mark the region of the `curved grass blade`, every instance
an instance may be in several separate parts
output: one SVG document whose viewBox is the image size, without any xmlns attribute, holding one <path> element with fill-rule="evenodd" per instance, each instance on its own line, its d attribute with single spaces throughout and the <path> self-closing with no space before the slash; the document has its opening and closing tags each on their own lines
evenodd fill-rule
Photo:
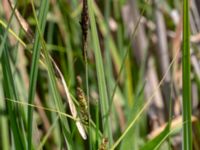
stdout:
<svg viewBox="0 0 200 150">
<path fill-rule="evenodd" d="M 178 126 L 172 129 L 170 129 L 170 125 L 168 124 L 162 132 L 157 136 L 151 140 L 146 143 L 145 146 L 144 146 L 139 150 L 155 150 L 159 149 L 159 148 L 164 141 L 174 132 L 178 130 L 179 132 L 182 127 L 182 124 L 176 125 Z"/>
<path fill-rule="evenodd" d="M 164 141 L 167 140 L 168 137 L 175 132 L 175 133 L 180 132 L 186 122 L 183 122 L 181 117 L 176 118 L 174 121 L 171 122 L 168 122 L 166 126 L 162 131 L 161 133 L 156 136 L 151 140 L 146 143 L 140 150 L 145 150 L 149 149 L 154 150 L 160 149 L 159 148 Z M 192 122 L 196 122 L 198 119 L 196 117 L 192 116 L 191 119 Z"/>
<path fill-rule="evenodd" d="M 77 112 L 69 93 L 69 90 L 66 84 L 64 77 L 61 72 L 60 70 L 52 58 L 50 56 L 51 61 L 53 64 L 53 66 L 55 70 L 55 72 L 57 72 L 59 76 L 59 79 L 61 79 L 62 84 L 65 90 L 65 93 L 67 97 L 71 112 L 75 118 L 77 116 Z M 25 43 L 24 43 L 22 39 L 14 33 L 12 29 L 9 28 L 9 31 L 16 39 L 23 47 L 28 48 L 28 45 Z M 78 128 L 78 131 L 79 129 L 81 135 L 83 138 L 84 139 L 88 138 L 87 137 L 82 124 L 81 124 L 78 120 L 76 124 Z M 42 55 L 42 59 L 39 59 L 40 63 L 48 70 L 48 69 L 43 59 L 44 59 L 44 56 L 42 52 L 41 57 Z M 6 27 L 6 25 L 1 19 L 0 21 L 0 25 L 1 23 L 4 28 Z M 28 51 L 30 52 L 29 48 Z"/>
<path fill-rule="evenodd" d="M 139 150 L 147 150 L 147 149 L 151 150 L 155 150 L 156 148 L 157 146 L 158 148 L 158 143 L 160 146 L 159 142 L 160 143 L 165 139 L 167 138 L 167 134 L 168 136 L 170 132 L 170 129 L 168 124 L 167 127 L 157 136 L 153 139 L 149 141 L 144 145 L 146 146 L 144 146 Z"/>
<path fill-rule="evenodd" d="M 74 104 L 70 96 L 70 93 L 63 77 L 62 74 L 53 60 L 50 56 L 46 48 L 46 45 L 41 33 L 37 19 L 35 17 L 37 26 L 41 41 L 42 41 L 42 48 L 47 67 L 47 69 L 53 94 L 53 97 L 55 101 L 56 107 L 60 110 L 64 111 L 64 107 L 63 107 L 61 99 L 56 85 L 56 80 L 54 70 L 55 68 L 57 74 L 60 78 L 65 90 L 66 95 L 68 100 L 69 106 L 72 113 L 73 117 L 77 117 L 77 112 Z M 66 142 L 68 146 L 69 149 L 72 149 L 73 146 L 72 141 L 70 134 L 70 130 L 69 129 L 67 120 L 61 116 L 61 120 L 62 126 L 65 132 L 64 133 L 65 138 L 67 139 Z M 88 138 L 87 137 L 83 126 L 81 122 L 78 120 L 77 122 L 76 120 L 76 125 L 79 131 L 79 132 L 83 138 L 84 139 Z M 34 13 L 35 15 L 35 9 L 33 3 L 32 4 L 32 5 Z"/>
</svg>

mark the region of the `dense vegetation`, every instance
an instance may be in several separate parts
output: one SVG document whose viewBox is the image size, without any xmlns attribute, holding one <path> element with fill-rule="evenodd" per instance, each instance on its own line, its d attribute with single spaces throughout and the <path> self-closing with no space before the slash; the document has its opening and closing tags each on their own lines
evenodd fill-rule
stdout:
<svg viewBox="0 0 200 150">
<path fill-rule="evenodd" d="M 196 150 L 200 149 L 200 133 L 199 110 L 200 82 L 200 0 L 185 0 L 181 1 L 175 0 L 48 0 L 0 0 L 0 122 L 0 149 L 6 150 L 13 149 L 59 149 L 80 150 L 85 149 L 98 150 L 112 150 L 116 149 L 125 150 L 146 150 L 159 149 L 163 150 L 172 149 Z"/>
</svg>

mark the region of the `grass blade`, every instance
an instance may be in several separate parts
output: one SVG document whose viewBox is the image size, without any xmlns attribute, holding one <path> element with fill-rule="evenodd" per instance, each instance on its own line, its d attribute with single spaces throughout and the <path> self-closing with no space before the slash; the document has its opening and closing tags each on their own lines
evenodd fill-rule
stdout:
<svg viewBox="0 0 200 150">
<path fill-rule="evenodd" d="M 33 48 L 33 59 L 31 67 L 30 79 L 30 83 L 28 99 L 29 104 L 33 104 L 35 94 L 36 90 L 36 83 L 38 72 L 38 67 L 40 52 L 41 44 L 38 31 L 36 30 L 35 40 Z M 49 1 L 47 0 L 42 0 L 41 3 L 38 17 L 39 21 L 39 27 L 42 31 L 43 33 L 44 29 L 46 20 L 47 12 L 48 14 L 49 5 Z M 31 149 L 32 141 L 32 128 L 33 112 L 33 108 L 29 106 L 28 109 L 28 149 Z"/>
<path fill-rule="evenodd" d="M 107 117 L 106 115 L 109 110 L 108 104 L 109 104 L 108 100 L 107 89 L 105 79 L 104 69 L 103 64 L 101 52 L 99 42 L 96 26 L 96 23 L 93 10 L 93 0 L 88 0 L 89 15 L 91 28 L 91 32 L 93 43 L 95 58 L 96 67 L 97 71 L 98 85 L 100 97 L 100 101 L 102 117 L 103 129 L 105 136 L 107 136 L 109 140 L 109 144 L 112 144 L 112 136 L 110 118 L 107 114 Z"/>
<path fill-rule="evenodd" d="M 47 66 L 47 70 L 49 77 L 50 82 L 50 86 L 52 93 L 54 101 L 58 110 L 63 112 L 64 111 L 64 107 L 62 103 L 61 98 L 58 91 L 56 83 L 56 79 L 54 70 L 55 68 L 57 74 L 60 78 L 65 90 L 65 93 L 67 97 L 70 109 L 72 113 L 73 117 L 77 117 L 77 112 L 74 104 L 72 100 L 71 99 L 69 91 L 63 76 L 58 67 L 50 56 L 47 50 L 45 41 L 40 30 L 38 21 L 36 17 L 36 14 L 34 6 L 32 1 L 33 12 L 36 20 L 36 24 L 38 29 L 40 40 L 41 40 L 43 56 L 45 59 L 46 64 Z M 72 149 L 73 145 L 72 138 L 73 135 L 70 134 L 70 130 L 68 124 L 67 119 L 62 116 L 60 116 L 62 128 L 64 132 L 64 138 L 65 138 L 68 149 Z M 77 129 L 78 127 L 80 134 L 84 137 L 82 138 L 86 139 L 86 135 L 82 125 L 80 121 L 76 121 Z"/>
<path fill-rule="evenodd" d="M 147 142 L 140 150 L 147 150 L 148 149 L 155 150 L 159 143 L 163 143 L 161 142 L 164 141 L 169 134 L 170 132 L 169 124 L 160 134 L 153 139 Z"/>
<path fill-rule="evenodd" d="M 148 99 L 141 109 L 139 111 L 136 116 L 135 116 L 131 122 L 128 126 L 123 133 L 113 145 L 111 148 L 111 150 L 114 150 L 120 143 L 131 129 L 142 114 L 144 111 L 150 104 L 155 95 L 155 93 L 161 86 L 163 82 L 166 77 L 167 73 L 171 70 L 170 69 L 174 63 L 178 55 L 179 51 L 177 51 L 175 56 L 172 60 L 166 71 L 166 72 L 160 81 L 158 85 L 154 90 L 152 94 Z"/>
<path fill-rule="evenodd" d="M 4 48 L 4 49 L 2 53 L 2 60 L 1 60 L 3 76 L 3 88 L 5 93 L 5 97 L 13 99 L 18 99 L 17 97 L 17 93 L 15 89 L 15 86 L 13 77 L 9 60 L 7 45 L 5 43 Z M 24 149 L 25 147 L 25 140 L 22 135 L 23 131 L 20 128 L 21 119 L 15 116 L 19 112 L 15 106 L 10 102 L 8 102 L 7 105 L 8 111 L 9 121 L 12 121 L 12 123 L 10 123 L 13 134 L 15 146 L 18 149 Z M 18 122 L 17 120 L 19 120 L 19 124 Z"/>
<path fill-rule="evenodd" d="M 1 57 L 3 52 L 4 46 L 5 45 L 8 34 L 8 33 L 12 19 L 13 18 L 15 9 L 16 9 L 17 3 L 16 3 L 11 14 L 11 16 L 6 27 L 6 30 L 4 34 L 3 38 L 1 42 L 0 49 L 0 59 Z M 2 20 L 1 23 L 1 25 L 3 25 L 5 24 L 2 24 Z"/>
<path fill-rule="evenodd" d="M 186 150 L 191 150 L 192 148 L 192 133 L 191 114 L 191 90 L 190 71 L 190 32 L 189 13 L 189 0 L 184 0 L 183 7 L 183 43 L 182 62 L 182 69 L 183 91 L 183 122 L 185 122 L 185 124 L 183 124 L 183 149 Z"/>
<path fill-rule="evenodd" d="M 5 150 L 9 150 L 10 149 L 10 145 L 9 140 L 7 137 L 9 137 L 9 131 L 8 122 L 8 118 L 5 116 L 0 116 L 0 130 L 1 134 L 0 136 L 5 138 L 2 138 L 1 148 Z M 3 99 L 4 99 L 3 90 L 2 84 L 2 80 L 1 78 L 0 91 L 0 98 Z M 0 111 L 4 109 L 5 109 L 6 105 L 7 104 L 3 101 L 0 101 Z"/>
</svg>

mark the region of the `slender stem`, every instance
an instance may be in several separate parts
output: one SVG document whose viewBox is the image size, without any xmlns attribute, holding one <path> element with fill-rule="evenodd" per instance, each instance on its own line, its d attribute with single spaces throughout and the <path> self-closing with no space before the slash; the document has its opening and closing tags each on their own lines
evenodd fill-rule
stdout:
<svg viewBox="0 0 200 150">
<path fill-rule="evenodd" d="M 189 0 L 184 0 L 183 7 L 183 49 L 182 56 L 183 62 L 182 60 L 182 65 L 183 71 L 182 69 L 183 79 L 183 122 L 185 122 L 183 125 L 183 149 L 186 150 L 191 150 L 192 148 L 192 135 L 191 116 L 191 91 L 190 72 L 190 34 L 189 15 Z"/>
</svg>

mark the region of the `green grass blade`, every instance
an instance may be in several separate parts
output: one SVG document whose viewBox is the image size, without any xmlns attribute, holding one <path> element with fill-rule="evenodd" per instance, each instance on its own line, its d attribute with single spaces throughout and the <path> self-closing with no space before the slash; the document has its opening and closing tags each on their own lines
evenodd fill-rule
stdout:
<svg viewBox="0 0 200 150">
<path fill-rule="evenodd" d="M 48 50 L 47 52 L 46 44 L 42 35 L 41 31 L 39 27 L 39 21 L 36 17 L 36 14 L 34 6 L 32 1 L 33 12 L 35 17 L 35 18 L 38 31 L 40 40 L 41 40 L 42 49 L 43 55 L 45 59 L 47 70 L 49 78 L 51 91 L 53 96 L 54 102 L 58 111 L 64 112 L 64 104 L 63 106 L 62 101 L 58 91 L 56 83 L 56 79 L 53 66 L 51 62 L 52 60 L 50 56 Z M 63 130 L 63 134 L 67 145 L 68 149 L 71 150 L 73 146 L 70 131 L 66 117 L 64 117 L 60 115 L 61 122 L 61 126 Z M 60 72 L 57 74 L 61 74 Z M 54 66 L 54 67 L 58 67 L 56 66 Z M 53 63 L 55 63 L 54 61 Z M 67 88 L 66 86 L 65 88 Z"/>
<path fill-rule="evenodd" d="M 17 100 L 17 93 L 15 89 L 15 86 L 13 77 L 9 60 L 8 51 L 6 43 L 5 43 L 3 52 L 2 53 L 2 57 L 1 62 L 2 66 L 3 78 L 3 87 L 5 94 L 5 96 L 6 98 L 15 99 Z M 12 123 L 10 123 L 13 134 L 15 146 L 18 149 L 24 149 L 25 147 L 25 140 L 22 135 L 23 131 L 20 128 L 21 119 L 18 117 L 16 117 L 16 114 L 20 113 L 19 112 L 15 106 L 10 102 L 7 103 L 7 104 L 9 120 Z M 18 121 L 19 119 L 19 123 Z"/>
<path fill-rule="evenodd" d="M 157 86 L 154 90 L 152 94 L 148 99 L 141 109 L 139 109 L 139 112 L 137 114 L 125 130 L 115 143 L 113 145 L 111 148 L 111 150 L 114 150 L 124 138 L 134 125 L 138 119 L 144 111 L 150 104 L 152 100 L 155 95 L 155 92 L 159 89 L 163 82 L 166 77 L 167 73 L 171 70 L 170 69 L 174 63 L 178 55 L 178 52 L 180 51 L 177 51 L 174 58 L 172 60 L 166 71 L 164 75 Z"/>
<path fill-rule="evenodd" d="M 163 141 L 165 138 L 166 140 L 166 137 L 169 133 L 170 131 L 168 127 L 166 128 L 157 136 L 151 140 L 146 143 L 140 150 L 148 150 L 146 149 L 151 150 L 155 150 L 156 147 L 158 147 L 158 143 L 162 143 L 160 142 Z"/>
<path fill-rule="evenodd" d="M 155 150 L 159 149 L 163 142 L 166 141 L 169 136 L 174 133 L 180 132 L 180 131 L 182 128 L 182 123 L 172 128 L 169 126 L 171 126 L 170 123 L 168 123 L 164 130 L 158 135 L 151 140 L 146 143 L 140 150 Z"/>
<path fill-rule="evenodd" d="M 109 104 L 108 100 L 107 89 L 105 79 L 104 69 L 103 64 L 101 52 L 99 42 L 96 26 L 96 23 L 93 10 L 93 0 L 88 0 L 89 16 L 90 20 L 91 30 L 92 41 L 94 49 L 95 60 L 97 72 L 98 85 L 100 98 L 101 111 L 103 119 L 102 117 L 102 119 L 104 135 L 109 138 L 109 144 L 112 144 L 112 135 L 110 119 L 109 119 L 110 117 L 106 115 L 109 110 L 108 104 Z"/>
<path fill-rule="evenodd" d="M 191 114 L 191 90 L 190 71 L 191 71 L 190 66 L 190 31 L 189 12 L 189 0 L 184 0 L 183 7 L 183 43 L 182 62 L 182 68 L 183 90 L 183 122 L 185 122 L 185 124 L 183 124 L 183 149 L 186 150 L 191 150 L 192 148 L 192 133 Z"/>
<path fill-rule="evenodd" d="M 0 148 L 2 148 L 4 150 L 8 150 L 10 149 L 9 136 L 9 130 L 8 123 L 8 119 L 5 114 L 5 116 L 1 115 L 3 116 L 0 116 L 0 130 L 1 134 L 0 137 L 4 137 L 2 138 L 2 142 Z M 0 99 L 4 99 L 3 90 L 2 83 L 2 79 L 0 79 Z M 0 101 L 0 110 L 1 112 L 4 108 L 5 110 L 6 104 L 4 101 Z"/>
<path fill-rule="evenodd" d="M 0 58 L 1 58 L 5 43 L 6 43 L 6 40 L 8 35 L 8 31 L 10 27 L 11 22 L 13 18 L 15 9 L 16 9 L 17 3 L 16 3 L 11 14 L 11 18 L 10 16 L 8 23 L 6 27 L 6 31 L 4 33 L 3 39 L 1 40 L 0 51 Z"/>
<path fill-rule="evenodd" d="M 29 104 L 33 104 L 35 94 L 36 90 L 36 83 L 38 72 L 38 67 L 40 52 L 41 44 L 38 31 L 36 29 L 35 42 L 34 40 L 33 53 L 33 60 L 31 65 L 30 82 L 29 92 L 28 99 Z M 47 0 L 42 0 L 41 3 L 38 17 L 39 23 L 39 27 L 42 31 L 43 33 L 44 29 L 46 20 L 47 12 L 48 14 L 49 5 L 49 1 Z M 32 107 L 28 107 L 28 149 L 31 150 L 32 144 L 32 127 L 33 113 L 33 109 Z"/>
</svg>

